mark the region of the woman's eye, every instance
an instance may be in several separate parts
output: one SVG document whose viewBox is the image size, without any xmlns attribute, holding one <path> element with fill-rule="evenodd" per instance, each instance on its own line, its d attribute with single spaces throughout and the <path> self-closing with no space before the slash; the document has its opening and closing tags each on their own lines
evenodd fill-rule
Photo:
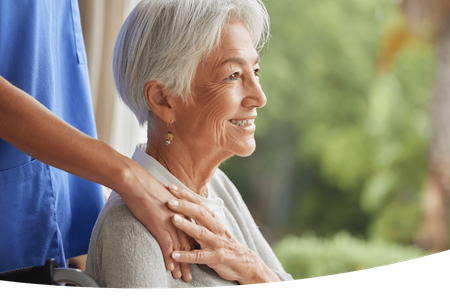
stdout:
<svg viewBox="0 0 450 300">
<path fill-rule="evenodd" d="M 232 74 L 225 79 L 228 80 L 234 80 L 238 79 L 238 77 L 239 73 L 237 72 L 236 72 Z"/>
<path fill-rule="evenodd" d="M 240 77 L 240 76 L 239 72 L 235 72 L 226 78 L 225 79 L 225 80 L 230 81 L 238 80 Z M 259 80 L 259 74 L 258 74 L 260 70 L 261 69 L 256 69 L 252 72 L 254 72 L 254 76 L 258 77 Z"/>
</svg>

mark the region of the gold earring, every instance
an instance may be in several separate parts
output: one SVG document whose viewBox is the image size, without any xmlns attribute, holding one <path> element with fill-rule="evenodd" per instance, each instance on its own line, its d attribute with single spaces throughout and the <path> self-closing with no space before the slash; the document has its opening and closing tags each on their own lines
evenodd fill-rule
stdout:
<svg viewBox="0 0 450 300">
<path fill-rule="evenodd" d="M 165 136 L 166 138 L 166 145 L 169 145 L 173 139 L 173 135 L 170 130 L 171 124 L 173 123 L 169 123 L 168 126 L 168 131 Z"/>
</svg>

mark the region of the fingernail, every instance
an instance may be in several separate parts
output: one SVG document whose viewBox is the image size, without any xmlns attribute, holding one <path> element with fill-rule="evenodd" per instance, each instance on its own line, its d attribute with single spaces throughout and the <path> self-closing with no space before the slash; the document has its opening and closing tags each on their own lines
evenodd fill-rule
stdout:
<svg viewBox="0 0 450 300">
<path fill-rule="evenodd" d="M 174 216 L 174 220 L 179 223 L 183 222 L 182 221 L 182 218 L 178 215 L 175 214 Z"/>
<path fill-rule="evenodd" d="M 179 259 L 181 255 L 179 253 L 173 252 L 172 254 L 172 258 L 177 259 L 178 257 Z"/>
<path fill-rule="evenodd" d="M 188 273 L 187 276 L 187 278 L 189 281 L 192 280 L 192 276 L 191 273 Z"/>
<path fill-rule="evenodd" d="M 169 188 L 174 190 L 177 191 L 178 191 L 178 187 L 175 185 L 171 183 L 169 183 L 168 186 Z"/>
<path fill-rule="evenodd" d="M 169 204 L 172 206 L 178 206 L 179 204 L 180 203 L 176 200 L 171 199 L 170 201 L 169 199 Z"/>
<path fill-rule="evenodd" d="M 172 271 L 174 269 L 174 265 L 175 264 L 171 263 L 169 265 L 169 271 Z"/>
<path fill-rule="evenodd" d="M 180 271 L 179 270 L 176 274 L 176 278 L 180 278 L 182 275 Z"/>
</svg>

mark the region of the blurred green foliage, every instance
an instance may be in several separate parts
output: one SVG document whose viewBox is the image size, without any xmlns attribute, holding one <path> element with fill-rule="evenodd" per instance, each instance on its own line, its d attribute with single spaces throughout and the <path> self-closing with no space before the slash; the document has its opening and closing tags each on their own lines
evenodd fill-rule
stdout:
<svg viewBox="0 0 450 300">
<path fill-rule="evenodd" d="M 274 241 L 289 233 L 300 235 L 312 230 L 319 236 L 331 236 L 342 230 L 367 238 L 380 238 L 388 241 L 408 244 L 415 238 L 420 221 L 419 198 L 426 165 L 426 153 L 428 137 L 427 108 L 433 76 L 434 60 L 434 47 L 429 43 L 416 41 L 398 53 L 387 72 L 377 72 L 376 63 L 384 34 L 402 22 L 398 1 L 388 0 L 361 1 L 357 0 L 266 0 L 265 4 L 271 18 L 271 39 L 262 53 L 260 81 L 268 99 L 267 105 L 258 111 L 256 138 L 257 148 L 254 154 L 247 158 L 234 157 L 224 163 L 221 167 L 239 189 L 266 237 L 271 234 Z M 263 224 L 272 229 L 265 232 Z"/>
<path fill-rule="evenodd" d="M 279 242 L 273 247 L 276 254 L 286 271 L 292 275 L 294 279 L 299 279 L 323 276 L 366 269 L 404 261 L 420 257 L 429 254 L 418 249 L 398 244 L 389 243 L 379 240 L 367 241 L 353 237 L 345 232 L 337 232 L 332 239 L 319 238 L 312 234 L 306 234 L 302 237 L 288 236 Z"/>
</svg>

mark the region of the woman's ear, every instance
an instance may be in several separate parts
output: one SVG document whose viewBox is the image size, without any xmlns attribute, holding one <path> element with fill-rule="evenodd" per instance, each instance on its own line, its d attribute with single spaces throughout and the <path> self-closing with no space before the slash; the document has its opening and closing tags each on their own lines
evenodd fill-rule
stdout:
<svg viewBox="0 0 450 300">
<path fill-rule="evenodd" d="M 174 101 L 175 97 L 171 95 L 169 90 L 165 88 L 163 84 L 158 83 L 155 81 L 150 81 L 145 84 L 144 89 L 144 93 L 147 103 L 154 114 L 167 123 L 174 122 L 176 121 L 174 110 Z"/>
</svg>

